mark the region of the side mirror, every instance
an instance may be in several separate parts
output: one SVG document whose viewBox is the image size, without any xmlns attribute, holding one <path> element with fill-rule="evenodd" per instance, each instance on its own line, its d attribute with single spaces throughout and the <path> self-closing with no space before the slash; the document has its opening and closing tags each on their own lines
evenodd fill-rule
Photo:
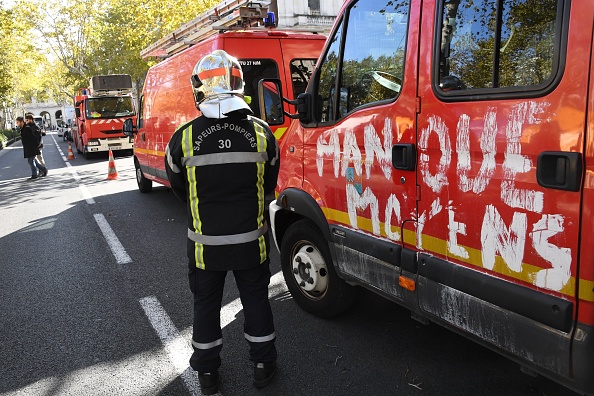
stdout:
<svg viewBox="0 0 594 396">
<path fill-rule="evenodd" d="M 284 124 L 284 116 L 282 90 L 280 80 L 276 79 L 264 79 L 259 81 L 258 86 L 258 96 L 261 118 L 270 125 L 280 125 Z"/>
<path fill-rule="evenodd" d="M 81 116 L 80 108 L 76 107 L 75 110 L 75 114 L 77 118 L 80 118 Z"/>
<path fill-rule="evenodd" d="M 124 135 L 131 137 L 136 133 L 137 133 L 137 129 L 133 122 L 133 118 L 129 118 L 124 121 L 123 127 L 123 131 Z"/>
<path fill-rule="evenodd" d="M 296 100 L 296 104 L 298 113 L 297 117 L 301 123 L 306 124 L 313 122 L 313 118 L 314 112 L 312 96 L 310 93 L 305 92 L 300 94 L 299 94 Z"/>
</svg>

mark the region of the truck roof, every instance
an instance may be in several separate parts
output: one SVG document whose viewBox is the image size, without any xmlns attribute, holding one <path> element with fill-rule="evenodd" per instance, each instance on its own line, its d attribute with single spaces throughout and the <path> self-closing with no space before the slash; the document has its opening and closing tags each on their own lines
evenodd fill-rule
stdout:
<svg viewBox="0 0 594 396">
<path fill-rule="evenodd" d="M 164 59 L 178 55 L 190 48 L 199 45 L 206 45 L 214 41 L 231 38 L 238 39 L 288 39 L 311 40 L 321 40 L 325 41 L 327 37 L 324 35 L 312 30 L 296 29 L 279 29 L 257 28 L 252 28 L 248 29 L 223 31 L 215 35 L 209 37 L 197 43 L 190 43 L 186 41 L 175 44 L 168 48 L 160 47 L 144 54 L 142 58 L 155 57 Z"/>
</svg>

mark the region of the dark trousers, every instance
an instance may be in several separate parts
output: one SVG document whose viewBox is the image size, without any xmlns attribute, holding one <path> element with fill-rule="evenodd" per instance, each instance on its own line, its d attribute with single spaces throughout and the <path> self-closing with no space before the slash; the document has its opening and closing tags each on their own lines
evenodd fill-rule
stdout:
<svg viewBox="0 0 594 396">
<path fill-rule="evenodd" d="M 43 165 L 38 161 L 36 156 L 32 157 L 28 157 L 27 160 L 31 169 L 32 177 L 34 177 L 38 176 L 38 170 L 42 172 L 47 172 L 47 167 Z"/>
<path fill-rule="evenodd" d="M 221 366 L 220 353 L 222 346 L 222 333 L 220 323 L 220 314 L 225 278 L 228 271 L 208 271 L 192 268 L 189 273 L 190 287 L 194 295 L 194 318 L 192 344 L 194 351 L 190 360 L 190 365 L 193 369 L 202 373 L 215 371 Z M 268 296 L 268 287 L 271 275 L 268 262 L 252 268 L 233 271 L 244 311 L 244 333 L 250 347 L 250 360 L 254 362 L 266 362 L 275 361 L 277 357 L 275 342 L 273 318 Z"/>
</svg>

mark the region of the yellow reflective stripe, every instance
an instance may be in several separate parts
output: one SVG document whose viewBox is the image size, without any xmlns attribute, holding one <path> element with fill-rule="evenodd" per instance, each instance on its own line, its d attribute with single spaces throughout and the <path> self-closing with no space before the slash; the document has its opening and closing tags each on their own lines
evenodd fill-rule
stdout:
<svg viewBox="0 0 594 396">
<path fill-rule="evenodd" d="M 280 127 L 276 129 L 273 134 L 277 140 L 281 140 L 281 139 L 285 133 L 288 128 L 286 127 Z"/>
<path fill-rule="evenodd" d="M 258 228 L 264 223 L 264 207 L 265 203 L 264 184 L 264 179 L 265 163 L 256 163 L 257 171 L 257 185 L 259 209 L 257 221 Z M 257 122 L 253 123 L 257 141 L 257 148 L 259 152 L 266 152 L 267 146 L 267 141 L 264 129 Z M 260 263 L 264 262 L 267 259 L 265 239 L 263 235 L 258 239 L 260 254 Z"/>
<path fill-rule="evenodd" d="M 192 216 L 193 228 L 199 233 L 201 233 L 201 222 L 198 207 L 199 202 L 196 184 L 196 178 L 195 167 L 191 166 L 185 166 L 188 183 L 188 202 Z M 188 128 L 184 129 L 182 137 L 182 149 L 183 157 L 194 156 L 192 138 L 192 125 L 189 125 Z M 204 245 L 195 242 L 194 256 L 197 269 L 198 268 L 205 269 L 204 256 Z"/>
<path fill-rule="evenodd" d="M 522 261 L 522 272 L 511 271 L 501 257 L 497 255 L 493 272 L 530 284 L 534 284 L 534 280 L 537 272 L 542 270 L 543 268 Z M 422 234 L 422 244 L 424 252 L 447 256 L 447 241 L 430 235 Z M 331 223 L 337 223 L 351 228 L 349 213 L 328 207 L 322 206 L 321 208 L 327 220 Z M 482 265 L 481 250 L 473 248 L 469 246 L 464 245 L 462 246 L 469 251 L 469 257 L 467 260 L 456 256 L 456 260 L 469 264 L 471 266 L 483 269 Z M 417 236 L 414 230 L 406 229 L 400 239 L 394 242 L 403 241 L 406 245 L 415 246 L 417 242 Z M 576 297 L 575 288 L 576 277 L 572 276 L 559 292 L 569 297 Z M 358 229 L 373 233 L 372 221 L 368 218 L 361 216 L 357 216 L 357 223 Z M 385 232 L 385 224 L 380 221 L 381 237 L 389 238 Z M 589 301 L 594 301 L 594 293 L 592 293 Z M 583 298 L 581 291 L 583 287 L 580 287 L 580 298 Z"/>
</svg>

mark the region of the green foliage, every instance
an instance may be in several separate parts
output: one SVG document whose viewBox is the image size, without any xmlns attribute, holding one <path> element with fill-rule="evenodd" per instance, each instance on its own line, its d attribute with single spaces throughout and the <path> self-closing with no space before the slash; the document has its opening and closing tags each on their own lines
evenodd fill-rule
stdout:
<svg viewBox="0 0 594 396">
<path fill-rule="evenodd" d="M 106 73 L 123 74 L 130 74 L 139 89 L 149 67 L 155 62 L 140 59 L 140 52 L 146 47 L 213 6 L 218 2 L 207 0 L 200 2 L 188 2 L 184 0 L 156 0 L 146 3 L 135 0 L 112 0 L 100 19 L 101 31 L 101 44 L 95 56 L 98 61 L 99 67 Z"/>
<path fill-rule="evenodd" d="M 156 61 L 142 59 L 139 54 L 141 50 L 218 3 L 218 1 L 154 0 L 147 2 L 132 0 L 17 0 L 10 9 L 0 0 L 0 53 L 10 55 L 0 58 L 0 100 L 15 105 L 31 102 L 33 98 L 37 101 L 54 100 L 60 104 L 70 103 L 73 95 L 79 87 L 87 87 L 91 76 L 103 74 L 130 74 L 140 90 L 148 68 Z"/>
<path fill-rule="evenodd" d="M 0 130 L 0 149 L 5 147 L 20 137 L 20 132 L 16 131 L 8 130 Z"/>
<path fill-rule="evenodd" d="M 5 56 L 0 57 L 0 101 L 6 101 L 11 95 L 15 88 L 12 76 L 12 71 L 15 66 L 15 58 L 16 58 L 14 41 L 10 39 L 15 33 L 16 28 L 13 17 L 13 13 L 11 11 L 0 8 L 0 53 L 5 54 Z"/>
<path fill-rule="evenodd" d="M 527 86 L 541 84 L 549 78 L 552 69 L 557 9 L 557 0 L 509 0 L 506 4 L 500 49 L 497 84 L 501 87 Z M 487 7 L 479 8 L 472 0 L 460 1 L 460 9 L 471 9 L 475 12 L 467 14 L 474 15 L 474 20 L 466 20 L 459 14 L 457 30 L 465 33 L 459 36 L 453 50 L 456 56 L 451 58 L 451 74 L 460 76 L 467 86 L 471 88 L 491 87 L 494 65 L 496 13 L 495 7 Z"/>
</svg>

